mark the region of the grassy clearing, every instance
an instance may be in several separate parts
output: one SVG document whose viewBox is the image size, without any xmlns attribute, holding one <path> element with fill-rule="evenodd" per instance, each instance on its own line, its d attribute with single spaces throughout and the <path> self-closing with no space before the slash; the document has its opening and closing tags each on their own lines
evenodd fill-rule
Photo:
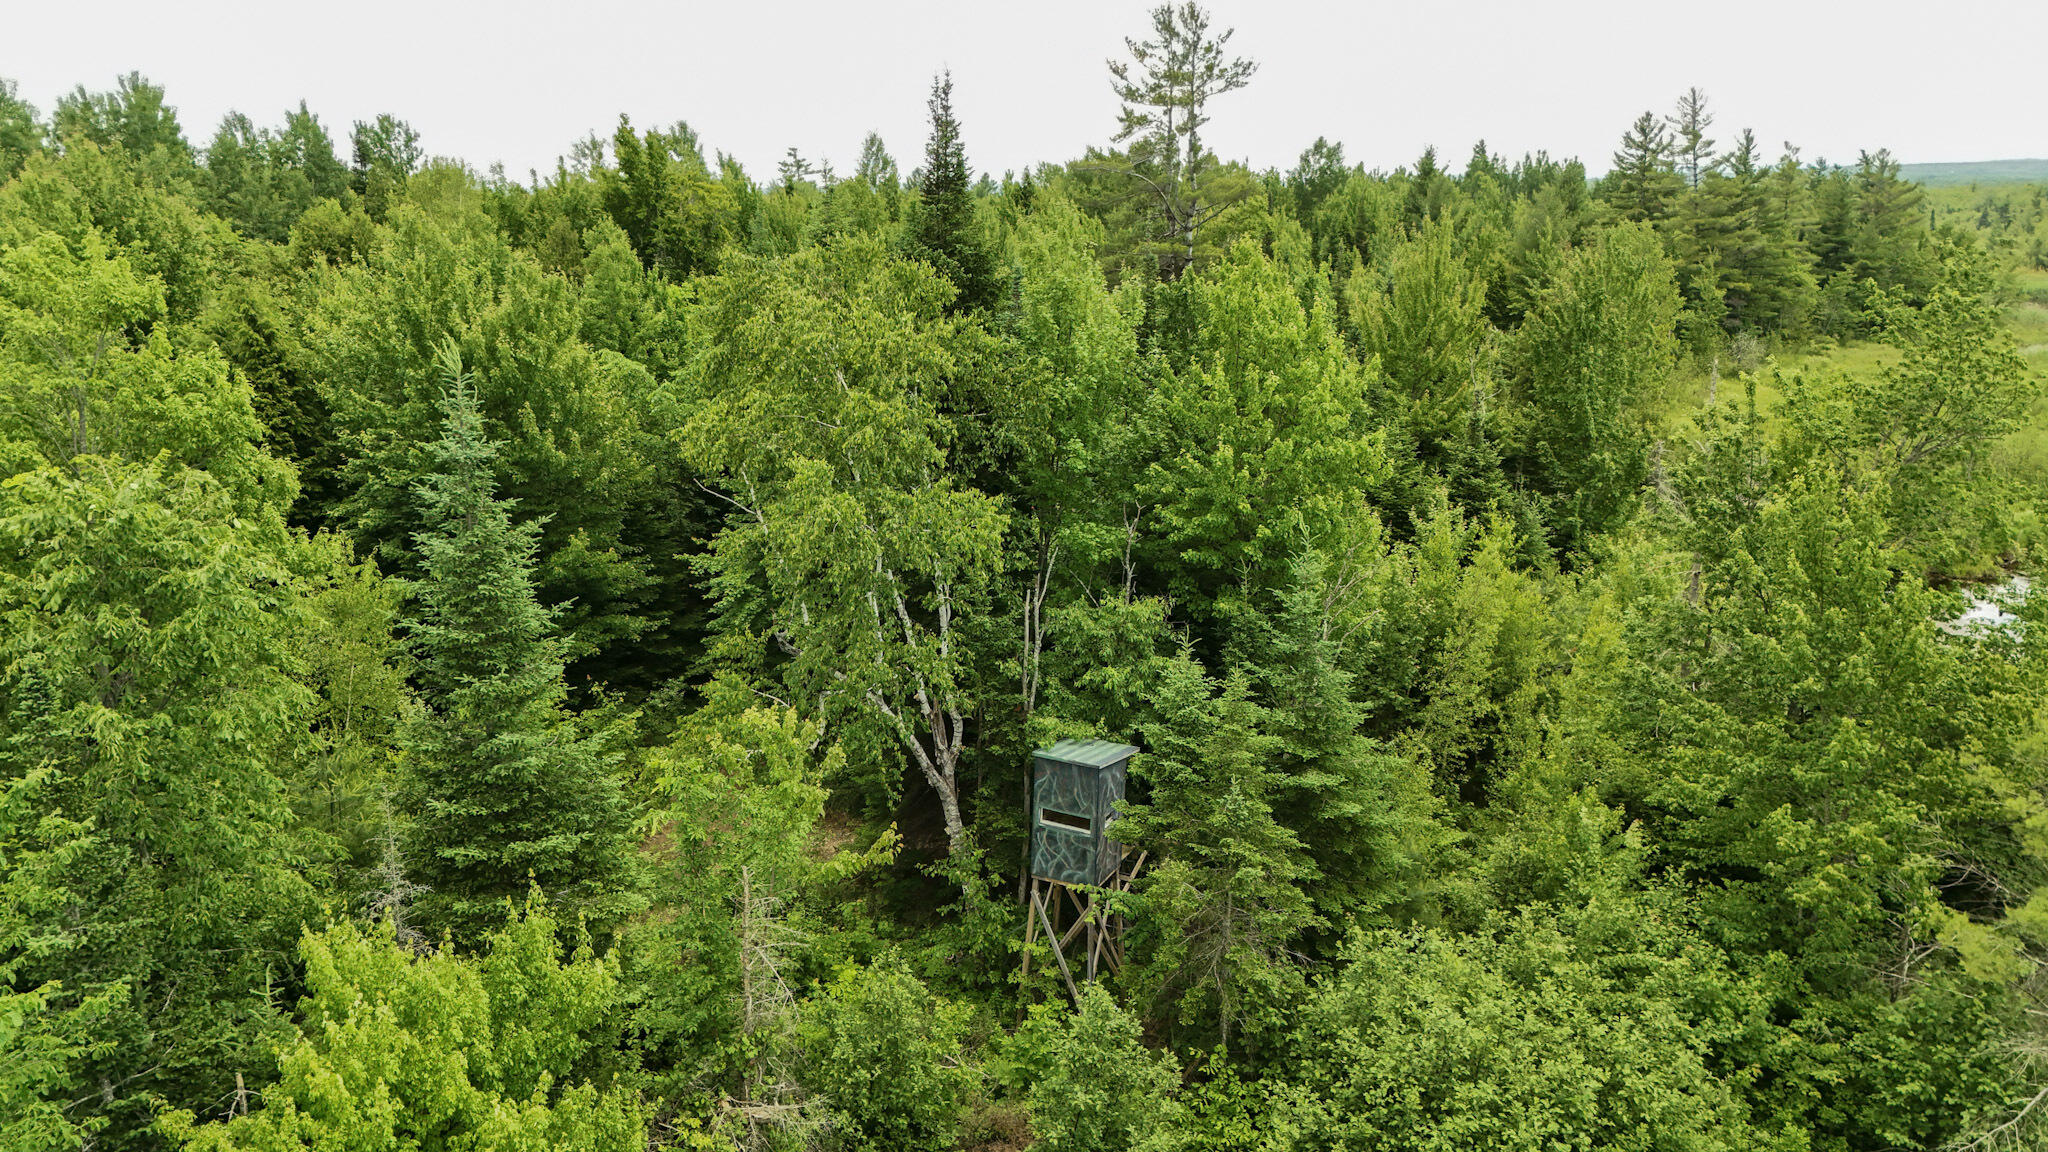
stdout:
<svg viewBox="0 0 2048 1152">
<path fill-rule="evenodd" d="M 1667 437 L 1681 444 L 1687 441 L 1691 417 L 1706 405 L 1711 390 L 1722 404 L 1742 398 L 1746 382 L 1754 385 L 1758 405 L 1767 422 L 1796 378 L 1828 375 L 1869 376 L 1897 358 L 1897 351 L 1883 344 L 1866 342 L 1778 352 L 1747 375 L 1724 370 L 1718 383 L 1710 386 L 1707 368 L 1695 365 L 1674 379 L 1664 423 Z M 2020 484 L 2016 521 L 2034 524 L 2041 509 L 2048 509 L 2048 272 L 2035 271 L 2019 274 L 2020 299 L 2008 311 L 2008 328 L 2030 369 L 2044 384 L 2043 395 L 2035 401 L 2024 424 L 2005 439 L 1992 454 L 1992 469 Z M 2021 538 L 2036 537 L 2023 551 L 2048 545 L 2048 520 L 2033 529 L 2021 528 Z"/>
<path fill-rule="evenodd" d="M 1746 386 L 1754 385 L 1759 410 L 1768 417 L 1783 399 L 1785 388 L 1799 375 L 1819 376 L 1828 374 L 1863 375 L 1874 373 L 1898 354 L 1892 349 L 1876 342 L 1782 351 L 1768 356 L 1751 372 L 1743 373 L 1726 364 L 1720 366 L 1718 382 L 1711 379 L 1712 368 L 1695 364 L 1681 371 L 1672 388 L 1664 422 L 1670 431 L 1680 433 L 1693 414 L 1707 406 L 1711 398 L 1723 403 L 1743 397 Z"/>
<path fill-rule="evenodd" d="M 2048 270 L 2036 269 L 2028 269 L 2015 273 L 2015 281 L 2018 291 L 2022 298 L 2037 305 L 2048 306 Z"/>
<path fill-rule="evenodd" d="M 2037 481 L 2033 486 L 2038 494 L 2048 495 L 2048 395 L 2035 400 L 2027 424 L 2007 438 L 1995 457 L 1998 464 Z M 2038 296 L 2013 305 L 2009 313 L 2010 325 L 2023 356 L 2038 377 L 2048 378 L 2048 305 Z M 2048 296 L 2048 273 L 2036 272 L 2030 276 L 2040 282 L 2039 292 Z"/>
</svg>

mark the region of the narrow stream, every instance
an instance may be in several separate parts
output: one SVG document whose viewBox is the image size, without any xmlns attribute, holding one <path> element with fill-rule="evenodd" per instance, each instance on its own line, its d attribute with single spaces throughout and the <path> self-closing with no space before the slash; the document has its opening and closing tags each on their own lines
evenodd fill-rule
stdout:
<svg viewBox="0 0 2048 1152">
<path fill-rule="evenodd" d="M 1969 594 L 1970 605 L 1961 615 L 1943 625 L 1946 630 L 1958 634 L 1981 634 L 1989 631 L 2007 629 L 2019 623 L 2020 619 L 2013 611 L 2030 595 L 2031 578 L 2024 574 L 2015 574 L 2002 583 L 1985 586 Z"/>
</svg>

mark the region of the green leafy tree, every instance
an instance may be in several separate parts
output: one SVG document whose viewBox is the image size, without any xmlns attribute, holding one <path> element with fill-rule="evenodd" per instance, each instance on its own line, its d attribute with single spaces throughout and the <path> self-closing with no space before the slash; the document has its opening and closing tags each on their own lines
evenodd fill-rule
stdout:
<svg viewBox="0 0 2048 1152">
<path fill-rule="evenodd" d="M 1678 298 L 1671 267 L 1656 236 L 1645 226 L 1617 226 L 1565 259 L 1554 286 L 1528 315 L 1518 339 L 1519 375 L 1525 406 L 1525 446 L 1554 505 L 1553 519 L 1567 545 L 1581 545 L 1589 535 L 1609 529 L 1630 513 L 1648 474 L 1651 418 L 1673 365 Z"/>
<path fill-rule="evenodd" d="M 1554 651 L 1556 624 L 1541 581 L 1522 568 L 1524 546 L 1504 515 L 1477 522 L 1441 504 L 1419 526 L 1415 543 L 1401 558 L 1402 587 L 1388 611 L 1398 618 L 1383 627 L 1390 650 L 1380 659 L 1393 662 L 1398 651 L 1413 661 L 1415 680 L 1405 688 L 1410 700 L 1380 695 L 1389 738 L 1430 769 L 1446 798 L 1477 809 L 1490 804 L 1503 769 L 1514 762 L 1531 737 L 1547 651 Z"/>
<path fill-rule="evenodd" d="M 1417 162 L 1414 171 L 1407 176 L 1402 208 L 1402 220 L 1410 229 L 1418 229 L 1441 220 L 1455 191 L 1450 177 L 1439 165 L 1434 146 L 1427 148 Z"/>
<path fill-rule="evenodd" d="M 177 348 L 162 321 L 165 307 L 161 283 L 143 276 L 93 230 L 75 246 L 55 232 L 0 254 L 0 360 L 12 385 L 0 397 L 0 463 L 22 472 L 43 464 L 66 466 L 82 456 L 106 456 L 141 462 L 163 456 L 172 464 L 205 470 L 247 510 L 287 507 L 297 492 L 291 470 L 262 451 L 263 428 L 256 418 L 249 388 L 210 350 Z"/>
<path fill-rule="evenodd" d="M 628 521 L 668 506 L 648 461 L 661 450 L 644 372 L 620 357 L 598 355 L 580 339 L 584 313 L 573 286 L 507 245 L 466 189 L 432 214 L 417 205 L 400 204 L 366 260 L 322 273 L 300 330 L 297 368 L 313 381 L 330 414 L 343 459 L 338 506 L 318 510 L 338 527 L 345 527 L 393 576 L 415 577 L 422 563 L 412 540 L 423 526 L 411 486 L 432 468 L 427 452 L 440 433 L 443 381 L 438 362 L 443 340 L 456 338 L 492 438 L 501 442 L 496 483 L 541 530 L 537 585 L 544 602 L 559 609 L 576 658 L 598 656 L 598 667 L 618 666 L 622 641 L 649 630 L 647 556 L 626 538 Z"/>
<path fill-rule="evenodd" d="M 398 759 L 398 735 L 417 706 L 406 680 L 411 667 L 394 629 L 402 610 L 402 588 L 356 557 L 344 537 L 324 532 L 305 541 L 293 555 L 303 608 L 294 639 L 299 656 L 298 678 L 316 697 L 308 722 L 312 737 L 288 778 L 301 831 L 312 842 L 307 855 L 325 868 L 327 892 L 366 902 L 385 894 L 373 873 L 384 864 L 382 849 L 392 840 L 394 820 L 387 801 Z"/>
<path fill-rule="evenodd" d="M 1288 173 L 1288 186 L 1292 194 L 1294 212 L 1297 219 L 1307 224 L 1315 220 L 1323 204 L 1344 185 L 1351 172 L 1345 161 L 1342 145 L 1319 136 L 1315 143 L 1301 153 L 1295 168 Z"/>
<path fill-rule="evenodd" d="M 283 127 L 276 132 L 271 141 L 271 161 L 278 167 L 303 179 L 308 192 L 314 200 L 341 198 L 349 186 L 349 171 L 337 156 L 332 137 L 302 99 L 296 109 L 287 111 Z"/>
<path fill-rule="evenodd" d="M 695 133 L 679 122 L 672 130 L 637 134 L 623 115 L 612 140 L 615 165 L 598 170 L 601 203 L 649 268 L 676 280 L 715 269 L 723 249 L 738 238 L 739 206 L 728 187 L 712 177 L 696 145 Z"/>
<path fill-rule="evenodd" d="M 695 407 L 676 436 L 688 460 L 719 485 L 731 512 L 706 561 L 730 654 L 754 661 L 764 640 L 784 657 L 775 671 L 798 699 L 818 699 L 828 717 L 875 731 L 913 763 L 936 795 L 953 854 L 968 848 L 959 779 L 973 699 L 970 638 L 960 627 L 980 615 L 998 570 L 1005 517 L 993 498 L 957 484 L 944 470 L 954 431 L 946 409 L 966 392 L 969 347 L 942 311 L 951 287 L 920 265 L 893 260 L 877 240 L 852 238 L 778 262 L 742 261 L 702 288 L 690 324 L 700 354 L 691 370 Z M 853 329 L 867 333 L 859 342 L 839 338 Z"/>
<path fill-rule="evenodd" d="M 137 160 L 148 160 L 157 154 L 175 166 L 189 166 L 193 156 L 176 116 L 176 109 L 165 102 L 165 90 L 134 71 L 119 77 L 113 91 L 90 92 L 81 85 L 59 99 L 52 124 L 54 138 L 66 147 L 85 140 L 104 148 L 118 147 Z"/>
<path fill-rule="evenodd" d="M 587 910 L 601 923 L 617 921 L 628 858 L 627 818 L 606 733 L 585 735 L 562 713 L 564 642 L 552 634 L 552 615 L 535 601 L 532 583 L 536 528 L 512 521 L 508 504 L 494 496 L 495 444 L 486 439 L 472 386 L 452 345 L 444 351 L 444 434 L 433 449 L 434 469 L 416 487 L 427 528 L 416 541 L 422 557 L 418 615 L 410 624 L 418 646 L 425 711 L 405 735 L 405 773 L 400 794 L 408 879 L 427 889 L 419 903 L 420 922 L 473 942 L 504 916 L 506 902 L 536 883 L 564 906 Z"/>
<path fill-rule="evenodd" d="M 1833 476 L 1795 473 L 1744 500 L 1738 451 L 1730 450 L 1698 481 L 1682 475 L 1677 490 L 1696 519 L 1695 578 L 1657 600 L 1635 645 L 1639 657 L 1617 688 L 1625 704 L 1612 720 L 1614 793 L 1646 818 L 1664 856 L 1700 886 L 1704 930 L 1756 977 L 1778 1020 L 1793 1012 L 1811 1023 L 1732 1038 L 1729 1059 L 1775 1070 L 1757 1105 L 1853 1144 L 1932 1147 L 1954 1137 L 1963 1118 L 2007 1099 L 2009 1060 L 1986 1036 L 2004 1029 L 2013 1007 L 1995 980 L 1959 987 L 1958 963 L 1998 970 L 1991 955 L 1970 956 L 1973 921 L 1996 918 L 1997 909 L 1949 910 L 1943 877 L 1952 868 L 1994 867 L 1967 845 L 1997 831 L 1972 821 L 1973 795 L 2030 773 L 2016 754 L 2028 717 L 2025 666 L 1952 640 L 1937 623 L 1952 611 L 1893 542 L 1878 493 L 1843 488 Z M 1936 1097 L 1956 1106 L 1930 1109 L 1915 1102 Z"/>
<path fill-rule="evenodd" d="M 238 1099 L 232 1119 L 201 1124 L 189 1110 L 166 1117 L 164 1132 L 190 1152 L 254 1149 L 366 1147 L 401 1148 L 460 1147 L 501 1152 L 537 1148 L 598 1152 L 635 1152 L 646 1147 L 644 1107 L 630 1090 L 587 1073 L 618 1035 L 616 972 L 581 941 L 568 959 L 553 915 L 536 898 L 522 915 L 491 935 L 483 955 L 471 959 L 446 948 L 421 954 L 399 945 L 389 927 L 365 929 L 346 922 L 304 935 L 298 948 L 307 990 L 297 1007 L 298 1034 L 276 1048 L 277 1081 L 253 1110 Z"/>
<path fill-rule="evenodd" d="M 1027 1096 L 1036 1145 L 1050 1152 L 1135 1152 L 1180 1147 L 1185 1117 L 1177 1099 L 1178 1068 L 1171 1054 L 1146 1050 L 1140 1022 L 1120 1007 L 1101 985 L 1085 986 L 1077 1010 L 1066 1011 L 1064 1004 L 1033 1006 L 1030 1018 L 1011 1043 L 1010 1058 L 1028 1070 Z"/>
<path fill-rule="evenodd" d="M 11 247 L 32 243 L 43 233 L 56 233 L 80 253 L 89 245 L 88 234 L 94 232 L 141 276 L 155 278 L 163 285 L 165 318 L 180 325 L 200 315 L 208 299 L 233 269 L 237 240 L 227 223 L 202 211 L 181 178 L 167 177 L 133 161 L 125 152 L 83 139 L 32 158 L 12 182 L 0 187 L 0 246 Z M 130 338 L 150 334 L 139 328 Z"/>
<path fill-rule="evenodd" d="M 814 234 L 822 240 L 848 233 L 893 233 L 904 208 L 903 187 L 896 163 L 889 155 L 879 135 L 870 132 L 865 138 L 852 177 L 834 182 L 827 191 L 825 202 L 814 221 Z M 975 235 L 971 230 L 966 237 L 971 241 Z"/>
<path fill-rule="evenodd" d="M 2030 372 L 2005 324 L 1984 257 L 1959 246 L 1945 253 L 1941 277 L 1917 309 L 1897 293 L 1879 292 L 1873 299 L 1874 315 L 1900 356 L 1871 372 L 1826 379 L 1796 379 L 1785 412 L 1792 431 L 1785 453 L 1793 466 L 1822 459 L 1849 485 L 1875 479 L 1886 492 L 1885 516 L 1898 534 L 1897 542 L 1914 550 L 1930 568 L 1968 566 L 1978 554 L 2009 551 L 2015 542 L 2006 518 L 2019 495 L 1992 462 L 1993 451 L 2016 429 L 2041 394 L 2042 382 Z"/>
<path fill-rule="evenodd" d="M 1018 507 L 1010 547 L 1013 567 L 1025 574 L 1016 604 L 1020 631 L 1018 678 L 1021 713 L 1031 715 L 1048 692 L 1060 696 L 1054 711 L 1088 707 L 1069 694 L 1086 679 L 1100 681 L 1129 667 L 1098 661 L 1099 651 L 1073 666 L 1046 667 L 1047 644 L 1060 645 L 1058 616 L 1082 628 L 1095 608 L 1114 603 L 1106 615 L 1118 615 L 1138 599 L 1131 553 L 1133 535 L 1143 518 L 1143 500 L 1135 490 L 1142 456 L 1142 431 L 1120 415 L 1144 403 L 1138 331 L 1142 302 L 1134 290 L 1111 294 L 1096 259 L 1103 231 L 1067 201 L 1048 198 L 1012 234 L 1012 258 L 1020 273 L 1008 383 L 994 393 L 988 448 L 1002 464 L 995 470 Z M 1109 720 L 1107 715 L 1078 715 L 1074 719 Z"/>
<path fill-rule="evenodd" d="M 288 112 L 283 129 L 258 129 L 245 114 L 231 113 L 225 117 L 205 155 L 207 201 L 212 210 L 233 222 L 241 233 L 279 243 L 288 239 L 292 224 L 319 199 L 339 199 L 348 189 L 348 171 L 336 156 L 332 139 L 302 101 L 296 112 Z"/>
<path fill-rule="evenodd" d="M 104 1055 L 113 1042 L 90 1039 L 108 1004 L 104 996 L 64 1012 L 52 1013 L 51 1000 L 61 998 L 62 982 L 52 981 L 27 991 L 0 991 L 0 1139 L 13 1148 L 78 1149 L 104 1125 L 101 1117 L 76 1118 L 67 1104 L 71 1082 L 66 1070 L 90 1055 Z M 6 896 L 9 908 L 25 908 L 35 895 L 20 883 L 0 883 L 0 896 Z M 17 936 L 18 928 L 0 916 L 0 942 Z M 13 965 L 0 962 L 0 981 L 13 982 Z"/>
<path fill-rule="evenodd" d="M 1431 225 L 1413 239 L 1394 246 L 1381 272 L 1361 266 L 1347 286 L 1346 295 L 1363 353 L 1376 357 L 1395 395 L 1395 415 L 1422 462 L 1443 467 L 1465 434 L 1492 383 L 1479 356 L 1489 330 L 1482 311 L 1487 288 L 1458 256 L 1450 226 Z"/>
<path fill-rule="evenodd" d="M 1320 203 L 1313 218 L 1303 221 L 1312 236 L 1315 257 L 1331 263 L 1333 276 L 1347 277 L 1360 264 L 1380 255 L 1394 238 L 1401 234 L 1400 214 L 1401 206 L 1387 182 L 1354 170 Z"/>
<path fill-rule="evenodd" d="M 1685 953 L 1683 933 L 1627 924 L 1619 907 L 1553 922 L 1539 915 L 1504 916 L 1474 934 L 1390 930 L 1355 936 L 1340 975 L 1310 1000 L 1287 1068 L 1306 1099 L 1289 1103 L 1287 1124 L 1312 1146 L 1430 1150 L 1473 1147 L 1516 1149 L 1733 1149 L 1755 1146 L 1735 1087 L 1716 1076 L 1685 1003 L 1729 994 L 1710 960 Z"/>
<path fill-rule="evenodd" d="M 825 779 L 843 773 L 845 757 L 837 742 L 826 744 L 822 722 L 803 720 L 787 707 L 766 705 L 740 682 L 723 676 L 711 682 L 705 707 L 690 716 L 670 742 L 647 757 L 657 801 L 644 826 L 669 846 L 651 872 L 658 913 L 629 930 L 629 970 L 636 983 L 635 1023 L 650 1069 L 691 1084 L 711 1079 L 727 1094 L 719 1119 L 752 1147 L 815 1127 L 825 1117 L 796 1080 L 798 1010 L 791 986 L 811 946 L 802 911 L 816 886 L 844 879 L 894 846 L 886 834 L 870 850 L 820 858 L 813 838 L 826 807 Z"/>
<path fill-rule="evenodd" d="M 805 1003 L 799 1027 L 804 1056 L 799 1070 L 805 1087 L 826 1101 L 833 1118 L 833 1141 L 848 1152 L 936 1152 L 953 1147 L 961 1106 L 972 1072 L 960 1061 L 968 1011 L 933 994 L 898 960 L 885 959 L 868 967 L 843 969 Z"/>
<path fill-rule="evenodd" d="M 1933 266 L 1924 225 L 1923 193 L 1918 185 L 1903 178 L 1898 161 L 1883 149 L 1860 154 L 1853 175 L 1856 221 L 1849 242 L 1849 271 L 1860 279 L 1869 279 L 1882 288 L 1902 289 L 1915 294 L 1927 285 Z"/>
<path fill-rule="evenodd" d="M 16 475 L 0 489 L 0 908 L 0 963 L 11 999 L 24 993 L 41 1004 L 32 1016 L 15 1000 L 7 1017 L 22 1080 L 0 1073 L 8 1093 L 44 1093 L 9 1115 L 60 1133 L 70 1124 L 104 1147 L 140 1148 L 157 1099 L 192 1107 L 231 1095 L 237 1071 L 260 1075 L 265 1042 L 278 1028 L 267 985 L 312 897 L 298 858 L 281 766 L 298 754 L 311 697 L 293 678 L 293 577 L 280 561 L 286 538 L 276 515 L 242 510 L 208 475 L 161 461 L 141 466 L 88 457 Z"/>
<path fill-rule="evenodd" d="M 1283 270 L 1248 245 L 1241 245 L 1218 271 L 1175 287 L 1187 293 L 1199 326 L 1188 367 L 1161 376 L 1149 405 L 1149 467 L 1138 488 L 1151 513 L 1144 549 L 1175 598 L 1209 619 L 1228 614 L 1259 590 L 1281 587 L 1298 550 L 1333 540 L 1388 471 L 1384 444 L 1365 419 L 1367 375 L 1351 356 L 1335 326 L 1334 308 L 1326 294 L 1318 294 L 1305 310 Z"/>
<path fill-rule="evenodd" d="M 0 182 L 13 178 L 30 156 L 41 151 L 45 134 L 35 107 L 19 97 L 16 81 L 0 77 Z"/>
<path fill-rule="evenodd" d="M 292 466 L 298 473 L 299 493 L 289 516 L 294 523 L 311 527 L 331 527 L 331 514 L 342 498 L 342 450 L 322 391 L 310 376 L 297 325 L 300 315 L 290 300 L 281 299 L 274 282 L 236 279 L 220 286 L 196 325 L 235 374 L 248 383 L 255 415 L 264 429 L 262 437 L 267 452 Z"/>
<path fill-rule="evenodd" d="M 424 155 L 419 145 L 419 133 L 407 122 L 388 113 L 379 115 L 373 121 L 355 121 L 351 136 L 350 184 L 358 196 L 362 198 L 371 217 L 381 221 L 389 206 L 409 177 L 417 170 Z"/>
</svg>

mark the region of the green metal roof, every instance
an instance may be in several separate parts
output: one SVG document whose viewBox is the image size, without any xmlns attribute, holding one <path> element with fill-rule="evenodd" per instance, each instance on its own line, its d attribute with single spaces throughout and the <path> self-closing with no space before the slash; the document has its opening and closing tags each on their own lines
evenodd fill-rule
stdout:
<svg viewBox="0 0 2048 1152">
<path fill-rule="evenodd" d="M 1139 750 L 1133 746 L 1099 739 L 1079 739 L 1070 738 L 1060 740 L 1050 747 L 1035 751 L 1034 756 L 1057 762 L 1101 768 L 1107 767 L 1129 757 Z"/>
</svg>

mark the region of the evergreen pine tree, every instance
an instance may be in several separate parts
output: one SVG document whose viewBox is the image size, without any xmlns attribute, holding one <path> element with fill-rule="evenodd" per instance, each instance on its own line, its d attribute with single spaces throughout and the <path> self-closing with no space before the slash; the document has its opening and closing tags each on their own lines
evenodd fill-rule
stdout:
<svg viewBox="0 0 2048 1152">
<path fill-rule="evenodd" d="M 1860 155 L 1853 177 L 1856 196 L 1856 224 L 1850 243 L 1852 269 L 1859 279 L 1873 279 L 1880 287 L 1903 289 L 1916 296 L 1931 289 L 1939 274 L 1939 265 L 1927 244 L 1922 189 L 1902 176 L 1900 166 L 1886 149 Z"/>
<path fill-rule="evenodd" d="M 1711 174 L 1702 188 L 1703 219 L 1711 222 L 1711 244 L 1725 298 L 1729 327 L 1757 331 L 1783 332 L 1801 329 L 1810 306 L 1813 287 L 1808 255 L 1787 212 L 1773 199 L 1773 170 L 1762 162 L 1752 131 L 1745 129 L 1721 162 L 1723 170 Z"/>
<path fill-rule="evenodd" d="M 1693 87 L 1680 97 L 1675 114 L 1668 118 L 1675 157 L 1684 174 L 1688 189 L 1698 191 L 1704 179 L 1719 167 L 1712 151 L 1715 140 L 1705 135 L 1714 120 L 1707 108 L 1707 97 L 1701 89 Z"/>
<path fill-rule="evenodd" d="M 1157 722 L 1145 728 L 1150 751 L 1137 767 L 1150 789 L 1150 803 L 1131 806 L 1119 823 L 1120 834 L 1164 859 L 1142 889 L 1136 986 L 1189 1033 L 1184 1038 L 1223 1044 L 1256 1043 L 1260 1023 L 1297 988 L 1299 977 L 1291 962 L 1297 937 L 1320 922 L 1305 891 L 1318 877 L 1299 837 L 1274 816 L 1282 791 L 1281 740 L 1265 732 L 1266 714 L 1250 697 L 1249 681 L 1239 673 L 1220 690 L 1185 650 L 1161 676 Z"/>
<path fill-rule="evenodd" d="M 1613 156 L 1613 170 L 1605 180 L 1605 197 L 1627 220 L 1657 222 L 1668 217 L 1682 180 L 1673 167 L 1673 144 L 1667 131 L 1652 113 L 1645 111 L 1623 137 L 1620 149 Z"/>
<path fill-rule="evenodd" d="M 1307 552 L 1295 562 L 1291 585 L 1281 590 L 1251 671 L 1266 701 L 1264 727 L 1274 738 L 1281 772 L 1273 797 L 1274 815 L 1301 840 L 1303 855 L 1318 880 L 1308 894 L 1332 923 L 1342 923 L 1397 896 L 1408 864 L 1403 836 L 1417 820 L 1427 783 L 1410 779 L 1413 763 L 1386 750 L 1365 734 L 1365 709 L 1357 700 L 1356 676 L 1344 667 L 1344 623 L 1335 607 L 1346 579 L 1356 579 L 1321 552 Z"/>
<path fill-rule="evenodd" d="M 473 941 L 503 920 L 508 898 L 521 896 L 536 882 L 560 905 L 601 905 L 626 863 L 626 814 L 603 739 L 581 735 L 562 711 L 565 642 L 553 634 L 553 614 L 534 599 L 533 574 L 538 525 L 512 522 L 509 503 L 494 496 L 498 446 L 484 435 L 477 399 L 452 344 L 440 359 L 448 383 L 442 439 L 431 450 L 436 470 L 415 485 L 428 529 L 415 537 L 425 574 L 416 587 L 420 613 L 411 625 L 420 654 L 420 680 L 427 707 L 406 733 L 407 770 L 401 789 L 409 879 L 427 887 L 416 921 Z"/>
<path fill-rule="evenodd" d="M 1408 182 L 1403 211 L 1404 220 L 1413 229 L 1441 219 L 1454 192 L 1452 182 L 1439 166 L 1435 148 L 1430 145 L 1417 161 L 1414 173 Z"/>
<path fill-rule="evenodd" d="M 911 254 L 930 263 L 959 290 L 952 307 L 955 312 L 990 308 L 997 302 L 998 286 L 994 258 L 977 234 L 971 176 L 966 162 L 958 122 L 951 105 L 952 81 L 949 71 L 934 79 L 928 105 L 933 123 L 918 187 L 922 206 L 911 239 Z"/>
<path fill-rule="evenodd" d="M 1151 11 L 1153 40 L 1125 39 L 1132 60 L 1108 62 L 1114 89 L 1122 104 L 1115 143 L 1130 145 L 1126 163 L 1144 189 L 1135 195 L 1150 201 L 1157 222 L 1158 268 L 1161 280 L 1172 280 L 1193 265 L 1201 253 L 1200 230 L 1206 222 L 1252 193 L 1252 185 L 1240 175 L 1232 176 L 1202 144 L 1201 131 L 1210 122 L 1209 101 L 1245 87 L 1258 65 L 1249 59 L 1224 56 L 1234 30 L 1210 33 L 1210 13 L 1191 0 L 1178 5 L 1162 4 Z"/>
</svg>

